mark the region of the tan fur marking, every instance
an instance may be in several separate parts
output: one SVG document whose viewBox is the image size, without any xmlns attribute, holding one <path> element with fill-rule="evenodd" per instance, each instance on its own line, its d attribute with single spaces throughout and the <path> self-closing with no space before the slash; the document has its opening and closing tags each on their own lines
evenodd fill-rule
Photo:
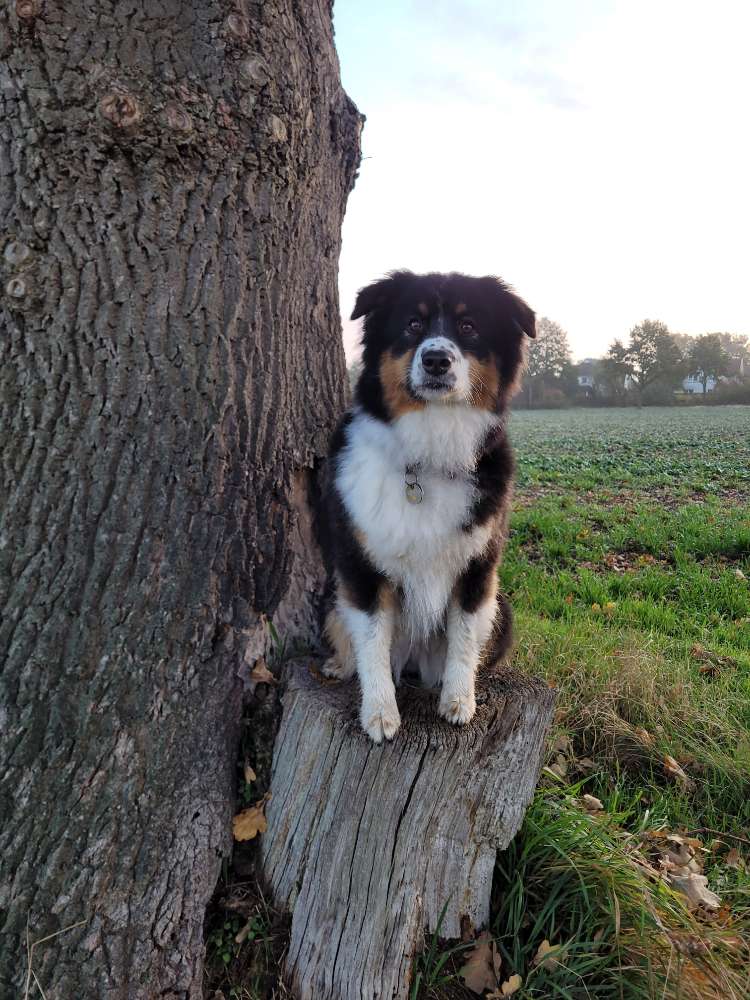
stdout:
<svg viewBox="0 0 750 1000">
<path fill-rule="evenodd" d="M 408 412 L 422 410 L 426 406 L 425 402 L 413 398 L 408 392 L 406 388 L 407 373 L 413 357 L 413 350 L 398 358 L 387 352 L 383 355 L 380 365 L 380 380 L 382 385 L 385 404 L 391 416 L 395 418 Z"/>
<path fill-rule="evenodd" d="M 392 587 L 387 585 L 385 585 L 380 588 L 378 595 L 378 605 L 379 609 L 384 610 L 388 609 L 392 610 L 396 610 L 398 606 L 396 595 Z"/>
<path fill-rule="evenodd" d="M 327 613 L 324 630 L 325 636 L 334 651 L 335 658 L 342 667 L 354 663 L 354 655 L 350 638 L 335 607 Z"/>
<path fill-rule="evenodd" d="M 499 379 L 496 365 L 491 360 L 483 362 L 475 358 L 470 358 L 470 380 L 472 388 L 472 402 L 475 407 L 488 410 L 493 412 L 497 409 L 499 400 Z"/>
<path fill-rule="evenodd" d="M 455 315 L 460 316 L 467 311 L 467 307 L 465 303 L 459 302 L 455 308 Z"/>
<path fill-rule="evenodd" d="M 356 540 L 363 549 L 367 549 L 367 539 L 365 533 L 360 530 L 360 528 L 353 528 L 353 533 Z"/>
</svg>

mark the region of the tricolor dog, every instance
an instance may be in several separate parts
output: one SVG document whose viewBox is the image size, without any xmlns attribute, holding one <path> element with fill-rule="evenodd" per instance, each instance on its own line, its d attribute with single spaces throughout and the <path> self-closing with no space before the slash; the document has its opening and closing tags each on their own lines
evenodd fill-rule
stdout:
<svg viewBox="0 0 750 1000">
<path fill-rule="evenodd" d="M 326 674 L 344 679 L 358 673 L 361 689 L 361 725 L 375 743 L 394 738 L 400 724 L 395 689 L 407 664 L 419 672 L 423 684 L 441 688 L 438 713 L 452 724 L 466 724 L 475 714 L 475 676 L 479 665 L 498 662 L 508 651 L 511 640 L 511 611 L 497 587 L 497 570 L 506 536 L 514 466 L 503 418 L 522 371 L 525 337 L 535 337 L 535 313 L 502 280 L 490 277 L 400 271 L 361 290 L 351 318 L 364 317 L 362 369 L 351 408 L 334 434 L 331 447 L 331 477 L 326 506 L 328 552 L 335 576 L 335 602 L 325 625 L 334 654 L 325 667 Z"/>
</svg>

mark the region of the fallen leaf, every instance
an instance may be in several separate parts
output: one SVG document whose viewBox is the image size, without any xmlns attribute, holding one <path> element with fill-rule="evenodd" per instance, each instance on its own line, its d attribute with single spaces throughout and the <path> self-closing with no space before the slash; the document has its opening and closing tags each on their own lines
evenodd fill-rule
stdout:
<svg viewBox="0 0 750 1000">
<path fill-rule="evenodd" d="M 700 867 L 695 860 L 695 849 L 683 839 L 677 835 L 671 835 L 666 838 L 671 848 L 662 857 L 662 861 L 665 862 L 665 867 L 671 867 L 672 869 L 688 867 L 690 871 L 700 871 Z"/>
<path fill-rule="evenodd" d="M 674 873 L 667 873 L 667 879 L 670 885 L 686 897 L 688 909 L 693 910 L 702 907 L 710 911 L 717 911 L 720 906 L 720 897 L 708 888 L 708 881 L 705 876 L 692 872 L 685 875 Z"/>
<path fill-rule="evenodd" d="M 265 804 L 271 796 L 267 794 L 258 802 L 236 815 L 233 820 L 233 833 L 235 841 L 243 841 L 252 839 L 259 833 L 267 832 L 267 823 L 264 813 Z"/>
<path fill-rule="evenodd" d="M 589 758 L 580 758 L 575 761 L 576 766 L 579 770 L 586 771 L 591 771 L 595 769 L 596 765 L 593 759 Z"/>
<path fill-rule="evenodd" d="M 564 734 L 556 738 L 552 745 L 552 750 L 564 753 L 570 749 L 570 737 Z"/>
<path fill-rule="evenodd" d="M 635 729 L 634 734 L 643 744 L 650 746 L 654 744 L 654 738 L 652 734 L 648 732 L 645 728 L 640 727 Z"/>
<path fill-rule="evenodd" d="M 600 604 L 598 602 L 594 602 L 591 606 L 591 610 L 595 613 L 601 612 L 602 609 Z"/>
<path fill-rule="evenodd" d="M 740 852 L 737 848 L 731 848 L 728 852 L 725 858 L 725 864 L 732 868 L 744 870 L 745 866 L 744 860 Z"/>
<path fill-rule="evenodd" d="M 555 758 L 555 761 L 549 766 L 549 770 L 558 777 L 562 778 L 566 777 L 568 768 L 566 759 L 562 755 L 558 753 Z"/>
<path fill-rule="evenodd" d="M 734 573 L 735 577 L 740 580 L 745 580 L 746 578 L 745 574 L 744 573 L 741 569 L 737 568 L 735 568 Z"/>
<path fill-rule="evenodd" d="M 564 600 L 566 604 L 571 605 L 573 602 L 573 594 L 567 594 Z"/>
<path fill-rule="evenodd" d="M 589 794 L 583 794 L 582 799 L 584 807 L 588 812 L 592 813 L 601 812 L 604 808 L 603 803 L 596 797 Z"/>
<path fill-rule="evenodd" d="M 461 969 L 459 973 L 468 989 L 477 994 L 481 994 L 486 989 L 494 990 L 497 986 L 497 979 L 494 972 L 492 944 L 488 932 L 484 931 L 479 936 L 473 949 L 469 952 L 467 962 Z"/>
<path fill-rule="evenodd" d="M 523 983 L 522 977 L 518 974 L 514 974 L 509 979 L 502 983 L 499 989 L 487 995 L 485 1000 L 500 1000 L 504 997 L 510 996 L 517 992 L 521 987 Z"/>
<path fill-rule="evenodd" d="M 256 780 L 256 774 L 246 759 L 244 762 L 243 774 L 245 782 L 249 784 Z"/>
<path fill-rule="evenodd" d="M 670 777 L 685 791 L 689 792 L 694 791 L 696 787 L 695 783 L 687 774 L 676 760 L 669 755 L 665 755 L 664 760 L 664 768 L 666 773 Z"/>
<path fill-rule="evenodd" d="M 551 968 L 558 964 L 558 957 L 560 950 L 560 946 L 552 946 L 546 938 L 539 946 L 532 962 L 533 967 Z"/>
<path fill-rule="evenodd" d="M 251 694 L 255 692 L 255 689 L 259 683 L 264 683 L 276 685 L 278 683 L 277 679 L 268 669 L 265 660 L 261 657 L 256 661 L 250 674 L 250 690 Z"/>
</svg>

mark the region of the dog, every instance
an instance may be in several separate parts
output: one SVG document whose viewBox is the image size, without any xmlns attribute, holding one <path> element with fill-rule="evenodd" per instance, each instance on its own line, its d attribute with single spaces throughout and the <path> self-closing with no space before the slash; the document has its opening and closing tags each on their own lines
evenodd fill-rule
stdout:
<svg viewBox="0 0 750 1000">
<path fill-rule="evenodd" d="M 327 676 L 346 679 L 358 673 L 361 689 L 361 727 L 376 744 L 393 738 L 401 724 L 395 689 L 406 667 L 418 669 L 423 685 L 441 688 L 437 712 L 451 724 L 467 724 L 475 714 L 475 677 L 479 666 L 500 662 L 511 646 L 512 619 L 509 604 L 497 587 L 497 573 L 507 533 L 515 461 L 503 425 L 508 403 L 519 383 L 525 358 L 524 339 L 535 336 L 535 313 L 500 278 L 397 271 L 359 291 L 351 319 L 364 317 L 362 367 L 351 407 L 332 436 L 325 512 L 335 593 L 324 631 L 334 653 L 322 668 Z"/>
</svg>

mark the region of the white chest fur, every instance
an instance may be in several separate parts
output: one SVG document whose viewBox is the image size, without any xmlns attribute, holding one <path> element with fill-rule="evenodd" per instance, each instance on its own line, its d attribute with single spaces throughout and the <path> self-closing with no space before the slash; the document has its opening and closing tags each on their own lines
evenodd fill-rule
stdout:
<svg viewBox="0 0 750 1000">
<path fill-rule="evenodd" d="M 491 532 L 489 526 L 464 531 L 476 494 L 470 471 L 475 467 L 477 451 L 488 430 L 499 421 L 494 415 L 465 406 L 430 405 L 420 411 L 407 414 L 388 425 L 359 412 L 348 427 L 348 443 L 340 457 L 336 481 L 351 520 L 364 537 L 366 551 L 373 565 L 404 589 L 403 624 L 413 639 L 426 638 L 440 626 L 455 580 L 472 557 L 485 548 Z M 405 467 L 420 464 L 419 480 L 424 492 L 423 503 L 416 505 L 408 502 L 405 489 Z"/>
</svg>

